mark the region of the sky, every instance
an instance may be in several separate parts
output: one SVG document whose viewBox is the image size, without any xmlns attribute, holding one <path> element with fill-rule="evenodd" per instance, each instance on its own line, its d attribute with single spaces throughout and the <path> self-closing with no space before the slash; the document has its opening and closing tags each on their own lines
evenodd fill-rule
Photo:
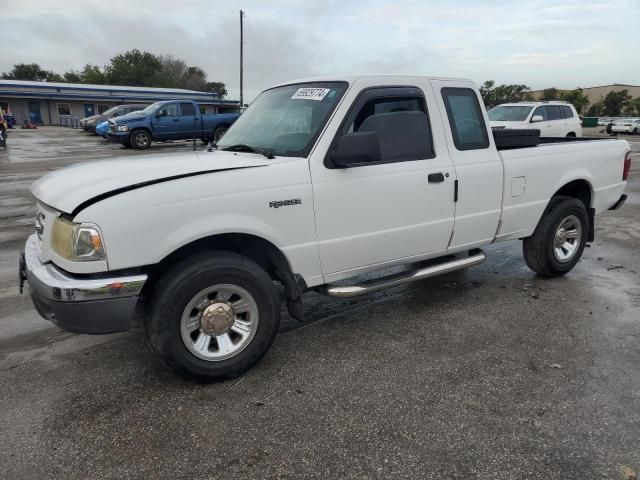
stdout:
<svg viewBox="0 0 640 480">
<path fill-rule="evenodd" d="M 112 56 L 133 48 L 177 57 L 205 69 L 211 81 L 224 81 L 229 91 L 228 98 L 239 98 L 239 9 L 246 11 L 244 27 L 245 102 L 273 84 L 316 75 L 375 73 L 466 77 L 480 83 L 490 79 L 500 83 L 526 84 L 534 89 L 585 87 L 613 83 L 640 84 L 640 27 L 640 0 L 485 0 L 377 0 L 373 1 L 329 0 L 246 0 L 241 2 L 210 0 L 0 0 L 3 40 L 0 57 L 0 72 L 10 71 L 14 63 L 35 63 L 59 73 L 89 64 L 105 65 Z"/>
</svg>

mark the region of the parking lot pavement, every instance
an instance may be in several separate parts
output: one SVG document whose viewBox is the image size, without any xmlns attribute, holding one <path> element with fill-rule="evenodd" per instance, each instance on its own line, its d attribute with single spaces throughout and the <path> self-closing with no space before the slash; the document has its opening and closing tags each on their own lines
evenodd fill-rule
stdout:
<svg viewBox="0 0 640 480">
<path fill-rule="evenodd" d="M 629 202 L 620 210 L 598 218 L 596 239 L 575 269 L 564 278 L 548 280 L 536 276 L 525 267 L 518 241 L 487 247 L 488 262 L 467 271 L 397 288 L 364 299 L 335 301 L 310 293 L 305 302 L 306 322 L 300 325 L 285 317 L 281 333 L 263 362 L 239 380 L 206 386 L 185 382 L 160 365 L 146 346 L 140 326 L 127 333 L 96 337 L 66 334 L 39 319 L 29 302 L 16 291 L 16 258 L 22 242 L 31 230 L 33 209 L 27 186 L 42 173 L 75 161 L 86 161 L 126 151 L 78 131 L 53 128 L 11 133 L 9 154 L 0 154 L 0 478 L 353 478 L 630 479 L 640 468 L 640 179 L 640 143 L 635 143 Z M 185 144 L 164 146 L 164 151 L 188 148 Z"/>
</svg>

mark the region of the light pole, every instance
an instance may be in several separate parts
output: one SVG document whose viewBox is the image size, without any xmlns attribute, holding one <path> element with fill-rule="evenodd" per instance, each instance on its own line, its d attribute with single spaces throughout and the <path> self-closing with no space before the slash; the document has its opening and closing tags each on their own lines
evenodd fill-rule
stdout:
<svg viewBox="0 0 640 480">
<path fill-rule="evenodd" d="M 241 110 L 244 106 L 243 95 L 243 19 L 245 15 L 244 11 L 240 10 L 240 104 Z"/>
</svg>

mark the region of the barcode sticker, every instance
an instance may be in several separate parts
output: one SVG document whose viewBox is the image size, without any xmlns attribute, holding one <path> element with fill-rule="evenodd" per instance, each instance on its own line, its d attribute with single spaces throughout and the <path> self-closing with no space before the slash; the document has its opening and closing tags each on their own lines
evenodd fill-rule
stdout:
<svg viewBox="0 0 640 480">
<path fill-rule="evenodd" d="M 330 90 L 331 89 L 325 88 L 311 88 L 308 87 L 304 88 L 299 88 L 290 99 L 301 99 L 322 101 Z"/>
</svg>

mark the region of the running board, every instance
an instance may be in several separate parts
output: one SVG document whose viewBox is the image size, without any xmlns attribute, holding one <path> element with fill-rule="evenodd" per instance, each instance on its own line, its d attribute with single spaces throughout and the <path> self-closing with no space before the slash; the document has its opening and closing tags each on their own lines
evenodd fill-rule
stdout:
<svg viewBox="0 0 640 480">
<path fill-rule="evenodd" d="M 357 285 L 345 286 L 334 286 L 328 285 L 321 287 L 318 291 L 330 296 L 347 298 L 354 297 L 401 285 L 471 267 L 482 263 L 486 258 L 485 253 L 481 250 L 476 249 L 469 252 L 469 257 L 456 258 L 433 265 L 408 272 L 403 272 L 380 279 L 369 280 Z"/>
</svg>

